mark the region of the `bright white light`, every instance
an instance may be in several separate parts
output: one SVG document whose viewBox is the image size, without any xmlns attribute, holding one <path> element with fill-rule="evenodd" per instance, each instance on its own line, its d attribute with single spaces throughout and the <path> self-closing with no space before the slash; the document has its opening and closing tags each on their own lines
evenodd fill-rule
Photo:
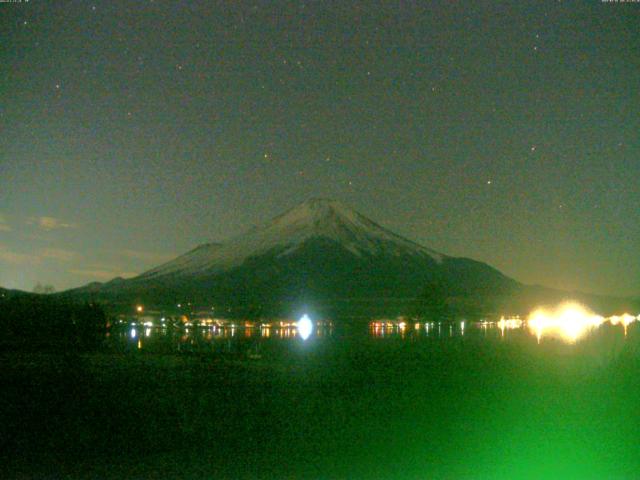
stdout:
<svg viewBox="0 0 640 480">
<path fill-rule="evenodd" d="M 517 329 L 521 327 L 523 322 L 517 317 L 511 317 L 506 319 L 502 317 L 497 323 L 497 327 L 498 326 L 504 334 L 505 329 L 511 330 L 513 329 Z"/>
<path fill-rule="evenodd" d="M 558 337 L 569 343 L 573 343 L 593 329 L 598 327 L 604 322 L 604 318 L 594 314 L 585 307 L 574 302 L 561 304 L 559 307 L 552 311 L 541 309 L 536 310 L 530 315 L 527 323 L 530 331 L 536 335 L 539 341 L 544 336 L 553 336 Z"/>
<path fill-rule="evenodd" d="M 304 340 L 310 337 L 313 330 L 313 323 L 306 313 L 297 323 L 297 329 L 300 336 Z"/>
<path fill-rule="evenodd" d="M 624 315 L 619 316 L 615 315 L 607 319 L 613 326 L 620 324 L 623 326 L 625 337 L 627 334 L 627 327 L 637 319 L 640 319 L 639 315 L 637 318 L 627 313 L 622 314 Z"/>
<path fill-rule="evenodd" d="M 132 328 L 130 332 L 130 334 L 131 338 L 135 338 L 137 334 L 136 330 L 134 329 L 136 328 Z"/>
</svg>

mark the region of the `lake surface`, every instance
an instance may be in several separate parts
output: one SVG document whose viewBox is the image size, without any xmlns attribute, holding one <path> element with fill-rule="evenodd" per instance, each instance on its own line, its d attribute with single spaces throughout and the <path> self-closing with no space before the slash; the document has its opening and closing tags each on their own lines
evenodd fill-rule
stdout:
<svg viewBox="0 0 640 480">
<path fill-rule="evenodd" d="M 494 342 L 513 342 L 525 345 L 534 343 L 544 349 L 544 344 L 569 344 L 575 350 L 605 342 L 609 348 L 622 348 L 628 337 L 630 328 L 635 339 L 635 321 L 628 326 L 604 324 L 584 334 L 583 338 L 568 341 L 558 336 L 538 336 L 527 327 L 524 321 L 510 321 L 478 322 L 461 321 L 453 322 L 417 322 L 383 321 L 361 322 L 325 322 L 315 326 L 309 335 L 302 337 L 293 323 L 273 321 L 266 327 L 258 325 L 245 326 L 242 322 L 222 327 L 216 326 L 165 327 L 136 324 L 116 326 L 106 337 L 106 347 L 118 352 L 161 353 L 235 354 L 249 356 L 253 359 L 285 350 L 312 351 L 322 345 L 335 343 L 354 344 L 402 341 L 423 344 L 427 347 L 430 343 L 457 342 L 472 344 L 479 341 Z"/>
<path fill-rule="evenodd" d="M 382 331 L 366 323 L 347 327 L 336 321 L 333 327 L 317 330 L 304 341 L 293 329 L 263 332 L 258 328 L 215 331 L 205 328 L 179 329 L 129 326 L 112 331 L 104 352 L 76 357 L 52 356 L 4 356 L 1 381 L 6 385 L 3 415 L 9 471 L 22 478 L 288 478 L 507 478 L 636 478 L 640 461 L 640 330 L 636 322 L 626 328 L 605 324 L 574 343 L 536 336 L 524 328 L 500 329 L 496 325 L 448 324 L 393 326 Z"/>
</svg>

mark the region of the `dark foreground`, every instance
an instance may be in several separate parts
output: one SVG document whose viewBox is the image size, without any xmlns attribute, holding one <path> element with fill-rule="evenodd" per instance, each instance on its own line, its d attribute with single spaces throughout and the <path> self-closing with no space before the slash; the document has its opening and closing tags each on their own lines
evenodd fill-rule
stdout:
<svg viewBox="0 0 640 480">
<path fill-rule="evenodd" d="M 525 333 L 511 332 L 511 338 L 483 338 L 478 335 L 423 341 L 409 338 L 373 339 L 368 337 L 317 339 L 305 343 L 296 338 L 287 348 L 268 351 L 257 361 L 217 355 L 126 353 L 46 354 L 3 353 L 0 380 L 2 387 L 0 453 L 5 478 L 350 478 L 505 478 L 635 478 L 640 464 L 640 333 L 634 325 L 625 340 L 620 331 L 609 328 L 574 346 L 546 340 L 540 345 Z"/>
</svg>

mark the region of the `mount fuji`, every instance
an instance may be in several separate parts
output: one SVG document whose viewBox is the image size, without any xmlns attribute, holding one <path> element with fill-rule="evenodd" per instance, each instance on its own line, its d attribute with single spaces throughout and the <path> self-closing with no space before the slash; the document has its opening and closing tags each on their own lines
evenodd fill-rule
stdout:
<svg viewBox="0 0 640 480">
<path fill-rule="evenodd" d="M 406 256 L 442 263 L 443 255 L 396 235 L 356 212 L 333 200 L 311 199 L 275 218 L 261 227 L 256 228 L 223 244 L 213 243 L 203 245 L 167 263 L 142 274 L 139 278 L 148 280 L 169 275 L 178 276 L 197 276 L 210 275 L 240 266 L 251 259 L 266 255 L 279 259 L 295 255 L 306 248 L 309 242 L 319 239 L 331 243 L 334 248 L 339 248 L 357 258 L 384 256 L 399 257 Z"/>
<path fill-rule="evenodd" d="M 129 304 L 133 301 L 159 305 L 170 305 L 188 300 L 197 304 L 216 305 L 241 315 L 281 314 L 303 307 L 327 312 L 374 313 L 407 313 L 413 303 L 436 288 L 444 297 L 461 300 L 467 304 L 474 299 L 507 295 L 520 287 L 519 283 L 486 264 L 469 259 L 448 256 L 397 235 L 337 201 L 324 199 L 310 199 L 264 224 L 225 242 L 204 244 L 168 262 L 127 280 L 118 279 L 69 291 L 72 295 L 90 296 L 115 304 Z"/>
</svg>

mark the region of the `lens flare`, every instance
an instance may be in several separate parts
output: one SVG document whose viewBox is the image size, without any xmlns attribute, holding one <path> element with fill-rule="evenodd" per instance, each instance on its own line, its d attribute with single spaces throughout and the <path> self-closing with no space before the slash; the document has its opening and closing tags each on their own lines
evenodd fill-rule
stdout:
<svg viewBox="0 0 640 480">
<path fill-rule="evenodd" d="M 572 302 L 563 304 L 554 310 L 550 311 L 542 308 L 535 311 L 530 314 L 527 324 L 530 331 L 535 334 L 539 341 L 546 336 L 559 338 L 569 343 L 573 343 L 593 329 L 598 327 L 606 320 L 602 317 L 595 314 L 582 305 Z"/>
<path fill-rule="evenodd" d="M 313 324 L 309 317 L 305 314 L 297 323 L 297 327 L 298 333 L 303 340 L 305 340 L 309 338 L 313 330 Z"/>
<path fill-rule="evenodd" d="M 625 337 L 627 334 L 627 328 L 632 322 L 636 321 L 636 317 L 633 316 L 627 313 L 625 313 L 619 316 L 615 315 L 608 318 L 609 322 L 614 326 L 619 324 L 623 326 Z"/>
</svg>

